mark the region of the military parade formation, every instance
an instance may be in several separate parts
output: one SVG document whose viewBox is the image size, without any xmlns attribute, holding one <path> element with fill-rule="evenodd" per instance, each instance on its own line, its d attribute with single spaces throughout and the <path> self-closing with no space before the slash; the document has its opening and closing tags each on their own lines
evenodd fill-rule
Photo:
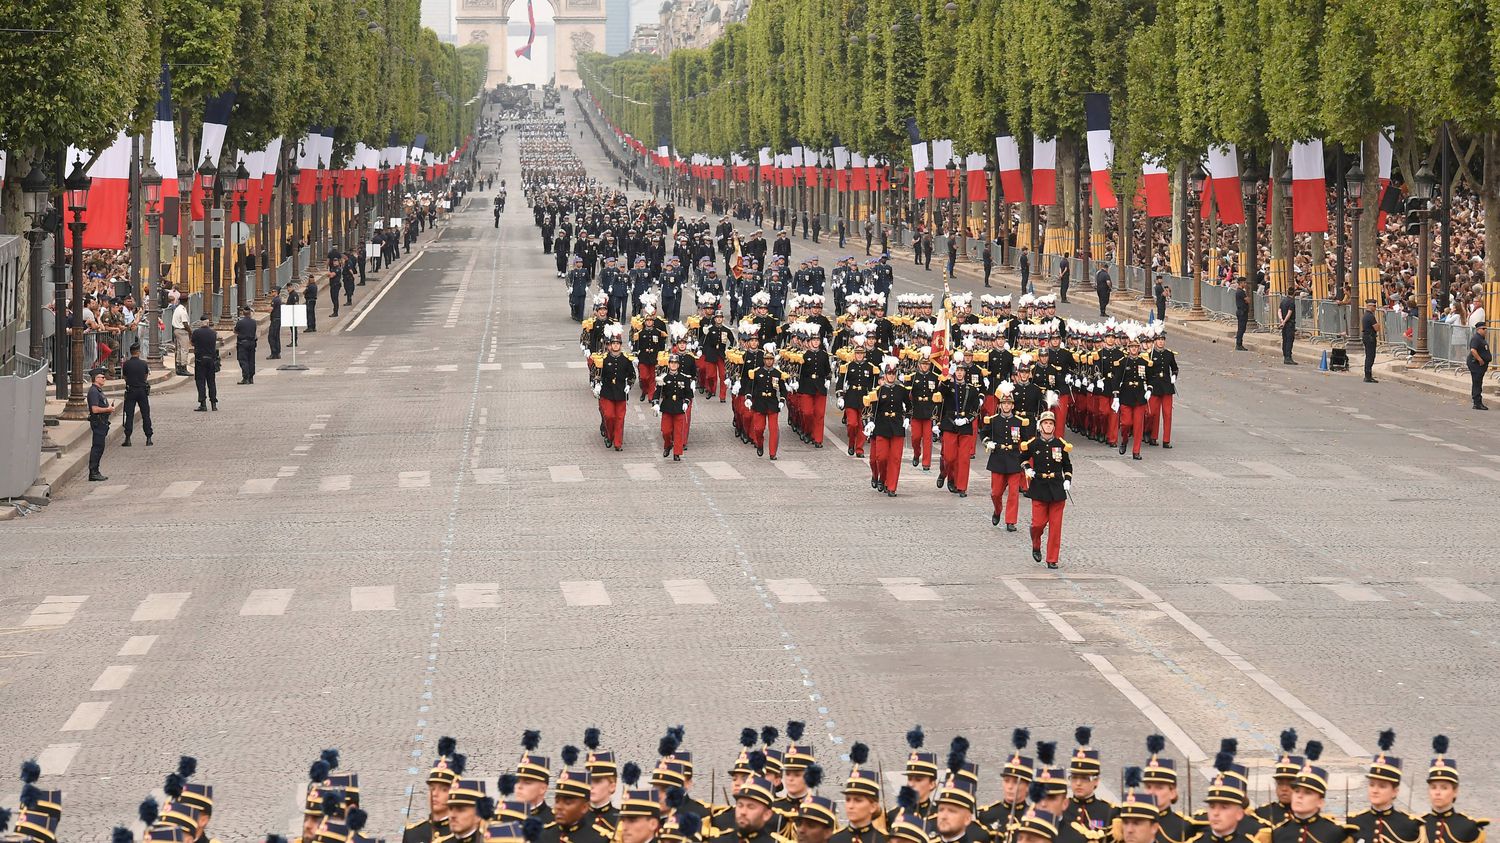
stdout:
<svg viewBox="0 0 1500 843">
<path fill-rule="evenodd" d="M 672 203 L 638 198 L 589 178 L 560 124 L 523 127 L 519 147 L 526 196 L 545 251 L 554 254 L 600 413 L 599 432 L 605 447 L 621 452 L 631 393 L 660 417 L 662 458 L 680 461 L 689 441 L 695 403 L 725 403 L 734 437 L 770 461 L 781 454 L 782 429 L 815 450 L 825 447 L 830 402 L 848 456 L 868 461 L 871 490 L 896 498 L 904 463 L 930 474 L 937 450 L 936 487 L 962 498 L 969 495 L 971 465 L 982 447 L 990 479 L 991 525 L 1018 532 L 1020 495 L 1031 499 L 1032 558 L 1058 567 L 1063 514 L 1070 497 L 1074 471 L 1067 431 L 1141 460 L 1143 444 L 1170 449 L 1178 366 L 1162 323 L 1084 322 L 1061 318 L 1053 295 L 980 295 L 969 293 L 896 293 L 889 255 L 863 260 L 843 256 L 828 273 L 814 255 L 792 264 L 791 240 L 783 229 L 768 241 L 760 229 L 743 238 L 726 216 L 713 228 L 705 217 L 687 218 Z"/>
</svg>

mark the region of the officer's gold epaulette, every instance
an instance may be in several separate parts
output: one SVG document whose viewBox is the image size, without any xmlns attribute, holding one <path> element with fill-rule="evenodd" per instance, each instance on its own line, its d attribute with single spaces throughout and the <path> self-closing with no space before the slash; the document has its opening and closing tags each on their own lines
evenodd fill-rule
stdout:
<svg viewBox="0 0 1500 843">
<path fill-rule="evenodd" d="M 657 353 L 657 365 L 662 366 L 668 365 L 671 354 L 667 351 L 662 351 Z"/>
<path fill-rule="evenodd" d="M 864 404 L 868 406 L 878 401 L 879 399 L 879 389 L 868 392 L 864 397 Z"/>
<path fill-rule="evenodd" d="M 631 326 L 633 331 L 639 331 L 644 323 L 642 316 L 635 316 L 631 318 Z"/>
<path fill-rule="evenodd" d="M 582 326 L 585 331 L 591 330 L 595 322 L 595 317 L 588 317 L 581 322 Z"/>
<path fill-rule="evenodd" d="M 697 316 L 689 316 L 686 321 L 686 326 L 690 329 L 695 329 L 699 328 L 703 321 Z"/>
<path fill-rule="evenodd" d="M 852 360 L 853 356 L 852 346 L 845 346 L 840 348 L 835 352 L 835 356 L 846 364 Z"/>
<path fill-rule="evenodd" d="M 632 362 L 636 362 L 637 358 L 629 353 L 622 354 L 628 361 Z"/>
<path fill-rule="evenodd" d="M 1064 439 L 1060 438 L 1057 440 L 1062 443 L 1065 452 L 1071 452 L 1073 446 L 1068 442 Z"/>
<path fill-rule="evenodd" d="M 602 364 L 604 357 L 604 353 L 595 353 L 590 355 L 590 358 L 596 367 Z"/>
<path fill-rule="evenodd" d="M 429 822 L 429 820 L 425 819 L 417 822 L 407 824 L 405 827 L 406 830 L 411 830 L 419 827 Z"/>
</svg>

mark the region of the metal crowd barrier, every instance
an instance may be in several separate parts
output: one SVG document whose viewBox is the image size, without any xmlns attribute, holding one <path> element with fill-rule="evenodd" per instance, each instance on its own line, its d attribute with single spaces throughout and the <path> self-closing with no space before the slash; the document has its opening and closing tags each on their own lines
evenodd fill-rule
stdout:
<svg viewBox="0 0 1500 843">
<path fill-rule="evenodd" d="M 1428 326 L 1428 345 L 1433 367 L 1442 370 L 1466 369 L 1469 343 L 1474 333 L 1472 329 L 1460 324 L 1450 324 L 1440 321 L 1429 321 Z"/>
<path fill-rule="evenodd" d="M 1377 344 L 1379 350 L 1401 357 L 1409 356 L 1413 348 L 1413 340 L 1410 333 L 1415 320 L 1408 314 L 1388 310 L 1380 312 L 1379 324 L 1380 328 Z"/>
<path fill-rule="evenodd" d="M 1317 300 L 1312 303 L 1315 308 L 1314 333 L 1311 339 L 1313 343 L 1325 342 L 1332 343 L 1345 342 L 1348 338 L 1349 310 L 1348 305 L 1328 300 Z"/>
<path fill-rule="evenodd" d="M 284 288 L 292 281 L 292 259 L 288 258 L 280 262 L 277 266 L 275 272 L 275 282 L 278 287 Z"/>
<path fill-rule="evenodd" d="M 299 251 L 296 260 L 297 260 L 295 272 L 299 274 L 306 272 L 310 266 L 311 250 L 311 246 L 303 246 Z"/>
</svg>

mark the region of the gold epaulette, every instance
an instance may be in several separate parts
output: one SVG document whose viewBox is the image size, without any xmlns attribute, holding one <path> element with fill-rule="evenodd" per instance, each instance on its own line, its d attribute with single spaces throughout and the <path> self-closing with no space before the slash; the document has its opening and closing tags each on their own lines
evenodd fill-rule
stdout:
<svg viewBox="0 0 1500 843">
<path fill-rule="evenodd" d="M 601 366 L 605 355 L 602 353 L 595 353 L 589 356 L 595 367 Z"/>
<path fill-rule="evenodd" d="M 844 362 L 839 365 L 838 371 L 841 375 L 847 373 L 849 366 L 849 362 Z"/>
<path fill-rule="evenodd" d="M 668 366 L 670 354 L 668 351 L 660 351 L 657 356 L 657 365 L 662 366 Z"/>
<path fill-rule="evenodd" d="M 407 824 L 405 827 L 406 830 L 411 830 L 416 828 L 429 821 L 427 820 L 423 820 L 416 822 Z"/>
<path fill-rule="evenodd" d="M 784 349 L 781 352 L 782 358 L 788 361 L 800 364 L 805 362 L 805 357 L 803 352 Z"/>
<path fill-rule="evenodd" d="M 687 318 L 685 324 L 690 329 L 698 329 L 702 323 L 700 317 L 692 315 Z"/>
<path fill-rule="evenodd" d="M 726 361 L 737 364 L 743 364 L 744 360 L 743 352 L 738 349 L 730 349 L 725 351 L 725 357 Z"/>
<path fill-rule="evenodd" d="M 867 406 L 876 403 L 879 399 L 879 394 L 878 389 L 868 392 L 864 397 L 864 404 Z"/>
<path fill-rule="evenodd" d="M 835 351 L 835 356 L 846 364 L 853 360 L 853 351 L 851 346 L 845 346 Z"/>
<path fill-rule="evenodd" d="M 991 325 L 995 325 L 999 324 L 999 320 L 995 317 L 991 316 L 982 316 L 979 320 L 979 324 Z"/>
<path fill-rule="evenodd" d="M 631 318 L 631 326 L 633 331 L 639 331 L 645 322 L 641 316 L 636 316 Z"/>
<path fill-rule="evenodd" d="M 594 325 L 595 321 L 595 317 L 588 317 L 581 323 L 584 330 L 586 331 L 591 330 Z"/>
<path fill-rule="evenodd" d="M 630 353 L 626 353 L 622 355 L 622 356 L 629 361 L 633 363 L 638 359 Z"/>
<path fill-rule="evenodd" d="M 1068 442 L 1064 439 L 1059 438 L 1058 441 L 1062 443 L 1065 452 L 1071 452 L 1073 446 Z"/>
</svg>

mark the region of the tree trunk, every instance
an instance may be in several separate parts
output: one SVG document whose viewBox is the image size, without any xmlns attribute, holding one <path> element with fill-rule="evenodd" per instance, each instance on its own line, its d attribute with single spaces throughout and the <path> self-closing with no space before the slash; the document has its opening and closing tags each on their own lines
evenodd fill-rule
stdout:
<svg viewBox="0 0 1500 843">
<path fill-rule="evenodd" d="M 1374 299 L 1381 305 L 1386 304 L 1380 290 L 1380 268 L 1378 264 L 1378 242 L 1381 189 L 1378 164 L 1379 150 L 1379 131 L 1370 133 L 1363 141 L 1363 160 L 1367 162 L 1377 162 L 1377 165 L 1364 168 L 1365 180 L 1361 201 L 1362 211 L 1359 223 L 1359 248 L 1357 258 L 1359 268 L 1358 289 L 1358 301 L 1360 305 L 1367 299 Z"/>
<path fill-rule="evenodd" d="M 1176 274 L 1191 275 L 1183 258 L 1186 251 L 1186 226 L 1188 210 L 1187 187 L 1187 161 L 1178 161 L 1172 175 L 1172 211 L 1167 274 Z"/>
<path fill-rule="evenodd" d="M 1500 133 L 1492 130 L 1484 134 L 1484 152 L 1483 183 L 1481 199 L 1485 217 L 1485 273 L 1484 302 L 1486 321 L 1493 319 L 1500 313 L 1500 167 L 1494 163 L 1500 161 Z M 1496 331 L 1489 331 L 1491 349 L 1497 348 Z"/>
</svg>

